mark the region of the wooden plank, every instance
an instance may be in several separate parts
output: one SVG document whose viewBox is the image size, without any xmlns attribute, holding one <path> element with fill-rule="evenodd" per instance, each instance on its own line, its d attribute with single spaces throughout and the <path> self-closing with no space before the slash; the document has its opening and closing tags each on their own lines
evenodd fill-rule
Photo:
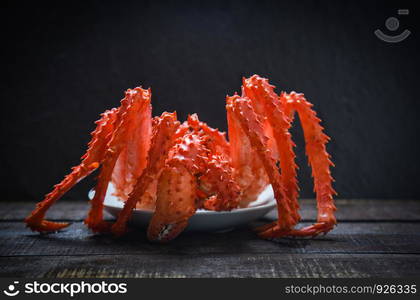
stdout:
<svg viewBox="0 0 420 300">
<path fill-rule="evenodd" d="M 346 199 L 337 199 L 336 203 L 338 210 L 336 214 L 339 221 L 420 221 L 420 201 L 414 200 L 377 200 L 355 199 L 348 200 Z M 55 205 L 48 214 L 48 218 L 52 220 L 59 220 L 82 221 L 85 217 L 89 208 L 89 204 L 84 201 L 69 201 L 61 200 Z M 23 220 L 30 212 L 35 207 L 35 203 L 29 202 L 5 202 L 0 207 L 0 221 L 16 221 Z M 316 205 L 314 199 L 304 199 L 300 201 L 301 205 L 301 212 L 303 221 L 310 221 L 316 219 Z M 276 211 L 274 210 L 267 215 L 268 220 L 276 218 Z"/>
<path fill-rule="evenodd" d="M 103 277 L 111 278 L 122 277 L 235 277 L 324 277 L 332 278 L 343 277 L 387 277 L 420 276 L 420 261 L 418 255 L 348 255 L 336 254 L 316 255 L 308 254 L 300 255 L 280 254 L 260 255 L 246 254 L 215 256 L 211 255 L 166 255 L 111 255 L 62 257 L 58 256 L 0 258 L 1 265 L 0 276 L 5 277 Z"/>
<path fill-rule="evenodd" d="M 174 255 L 213 254 L 236 254 L 243 253 L 266 254 L 270 253 L 277 254 L 314 254 L 363 253 L 420 254 L 420 223 L 406 223 L 402 225 L 398 223 L 343 223 L 328 235 L 311 240 L 307 239 L 283 239 L 276 241 L 260 240 L 250 229 L 241 229 L 224 233 L 184 233 L 169 244 L 165 245 L 151 243 L 146 240 L 144 230 L 136 230 L 121 239 L 117 239 L 104 235 L 94 235 L 84 227 L 83 223 L 76 223 L 66 230 L 54 234 L 42 235 L 28 231 L 21 223 L 13 222 L 9 223 L 1 222 L 0 227 L 0 256 L 35 256 L 50 255 L 61 256 L 114 254 L 122 255 L 169 254 Z"/>
<path fill-rule="evenodd" d="M 61 220 L 80 221 L 84 219 L 87 213 L 90 205 L 86 202 L 80 201 L 59 201 L 54 205 L 48 213 L 46 218 L 53 220 Z M 0 211 L 0 220 L 5 221 L 18 221 L 22 220 L 27 217 L 30 212 L 35 208 L 35 203 L 31 202 L 7 202 L 1 204 Z"/>
<path fill-rule="evenodd" d="M 336 216 L 339 221 L 411 221 L 420 221 L 420 200 L 391 200 L 369 199 L 338 199 L 336 202 L 337 209 Z M 316 219 L 316 202 L 312 199 L 307 199 L 302 201 L 301 202 L 301 216 L 304 221 Z M 277 219 L 277 210 L 273 210 L 264 217 L 270 220 L 273 220 Z"/>
</svg>

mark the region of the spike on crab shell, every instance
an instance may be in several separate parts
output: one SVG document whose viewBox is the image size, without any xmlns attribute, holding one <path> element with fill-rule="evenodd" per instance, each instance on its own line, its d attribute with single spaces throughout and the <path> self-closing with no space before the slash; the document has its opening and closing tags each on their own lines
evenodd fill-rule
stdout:
<svg viewBox="0 0 420 300">
<path fill-rule="evenodd" d="M 204 206 L 206 209 L 220 211 L 229 211 L 239 206 L 240 187 L 233 179 L 233 170 L 229 161 L 227 161 L 221 156 L 214 155 L 209 160 L 206 166 L 207 168 L 205 173 L 199 178 L 199 181 L 204 189 L 205 187 L 208 193 L 215 195 L 204 202 Z"/>
<path fill-rule="evenodd" d="M 190 124 L 193 124 L 198 126 L 200 121 L 199 122 L 198 114 L 196 113 L 192 113 L 194 114 L 189 114 L 187 118 L 187 122 Z"/>
<path fill-rule="evenodd" d="M 200 121 L 197 114 L 193 114 L 188 116 L 187 122 L 189 126 L 199 134 L 203 140 L 204 144 L 205 142 L 209 148 L 209 151 L 213 151 L 219 154 L 224 153 L 222 154 L 228 155 L 229 151 L 229 144 L 226 138 L 226 132 L 221 132 L 217 129 L 210 127 L 207 123 Z"/>
</svg>

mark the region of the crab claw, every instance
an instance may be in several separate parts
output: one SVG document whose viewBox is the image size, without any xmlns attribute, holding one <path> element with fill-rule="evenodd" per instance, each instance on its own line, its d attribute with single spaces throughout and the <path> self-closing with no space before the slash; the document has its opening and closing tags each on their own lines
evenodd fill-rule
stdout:
<svg viewBox="0 0 420 300">
<path fill-rule="evenodd" d="M 161 242 L 168 242 L 180 234 L 188 224 L 188 220 L 195 212 L 197 208 L 196 198 L 198 185 L 197 178 L 203 173 L 206 166 L 207 159 L 206 154 L 208 150 L 205 146 L 204 140 L 195 132 L 186 132 L 175 146 L 171 150 L 170 156 L 166 163 L 166 166 L 159 177 L 157 191 L 156 209 L 148 228 L 148 237 L 150 241 Z"/>
<path fill-rule="evenodd" d="M 147 236 L 150 241 L 159 242 L 167 242 L 175 238 L 184 230 L 188 223 L 189 218 L 195 213 L 196 183 L 194 176 L 185 168 L 180 166 L 168 167 L 164 169 L 159 179 L 157 196 L 156 209 L 148 228 Z"/>
</svg>

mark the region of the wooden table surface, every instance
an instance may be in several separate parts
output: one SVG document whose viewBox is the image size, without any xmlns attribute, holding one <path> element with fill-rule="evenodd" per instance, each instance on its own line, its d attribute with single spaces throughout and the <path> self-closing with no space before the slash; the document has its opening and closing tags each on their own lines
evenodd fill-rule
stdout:
<svg viewBox="0 0 420 300">
<path fill-rule="evenodd" d="M 226 233 L 185 233 L 169 244 L 163 245 L 147 243 L 144 231 L 139 230 L 129 233 L 126 237 L 116 240 L 109 236 L 95 235 L 89 232 L 82 223 L 88 208 L 87 202 L 74 202 L 62 200 L 49 212 L 49 219 L 74 222 L 71 226 L 58 233 L 43 235 L 31 232 L 23 225 L 22 220 L 33 207 L 34 203 L 23 202 L 3 203 L 0 208 L 0 245 L 1 277 L 204 277 L 387 277 L 420 276 L 420 201 L 410 200 L 358 200 L 337 200 L 339 225 L 326 236 L 310 240 L 306 239 L 283 239 L 276 241 L 261 240 L 248 228 L 237 229 Z M 302 214 L 304 223 L 312 222 L 316 215 L 314 200 L 302 200 Z M 270 213 L 267 218 L 272 218 L 275 213 Z"/>
</svg>

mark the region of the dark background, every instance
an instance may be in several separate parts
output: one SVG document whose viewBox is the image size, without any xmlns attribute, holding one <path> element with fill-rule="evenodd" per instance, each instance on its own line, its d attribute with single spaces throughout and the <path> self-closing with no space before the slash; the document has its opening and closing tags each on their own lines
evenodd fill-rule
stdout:
<svg viewBox="0 0 420 300">
<path fill-rule="evenodd" d="M 202 119 L 215 127 L 226 130 L 224 97 L 240 90 L 241 78 L 255 73 L 270 78 L 279 90 L 303 92 L 313 104 L 332 140 L 327 147 L 336 165 L 332 172 L 336 180 L 335 187 L 341 198 L 419 198 L 417 187 L 420 183 L 418 133 L 419 37 L 418 11 L 411 2 L 391 1 L 226 1 L 198 2 L 84 1 L 80 3 L 61 1 L 55 3 L 15 1 L 2 5 L 2 54 L 1 124 L 2 128 L 1 183 L 0 200 L 39 200 L 79 161 L 99 113 L 118 104 L 125 89 L 137 86 L 152 87 L 154 114 L 176 110 L 182 120 L 189 113 L 197 112 Z M 298 145 L 297 149 L 302 197 L 312 197 L 312 184 L 305 156 L 300 128 L 297 122 L 292 133 Z M 392 15 L 400 19 L 399 34 L 404 28 L 413 32 L 406 41 L 396 44 L 388 44 L 376 38 L 372 31 L 379 28 L 391 35 L 384 25 L 385 20 Z M 91 177 L 68 194 L 67 198 L 86 199 L 86 194 L 93 181 Z M 410 8 L 410 16 L 397 16 L 398 8 Z"/>
</svg>

